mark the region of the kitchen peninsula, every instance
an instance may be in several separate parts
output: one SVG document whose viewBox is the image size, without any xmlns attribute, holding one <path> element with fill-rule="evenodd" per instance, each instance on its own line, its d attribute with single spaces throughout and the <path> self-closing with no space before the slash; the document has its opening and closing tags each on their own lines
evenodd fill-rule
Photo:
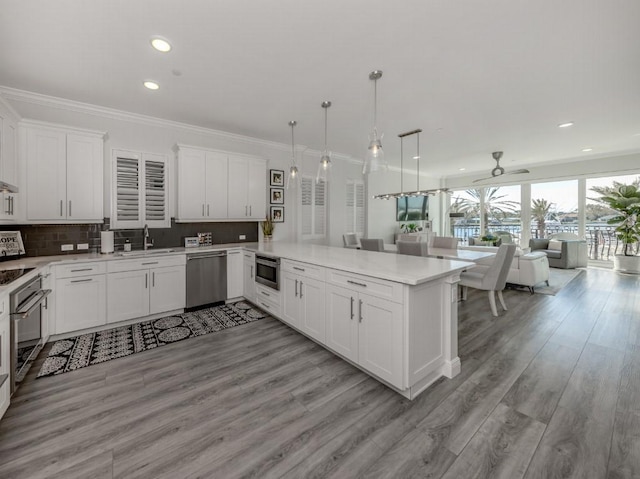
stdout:
<svg viewBox="0 0 640 479">
<path fill-rule="evenodd" d="M 280 291 L 258 285 L 255 302 L 283 321 L 359 367 L 411 400 L 442 375 L 451 378 L 460 372 L 460 363 L 457 353 L 457 284 L 460 272 L 473 264 L 468 262 L 410 256 L 307 244 L 274 242 L 258 244 L 254 249 L 256 255 L 270 255 L 281 259 Z"/>
</svg>

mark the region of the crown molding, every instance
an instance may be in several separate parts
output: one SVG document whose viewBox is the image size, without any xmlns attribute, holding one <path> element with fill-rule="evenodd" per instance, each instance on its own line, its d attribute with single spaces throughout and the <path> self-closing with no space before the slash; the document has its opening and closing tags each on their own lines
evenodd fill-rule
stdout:
<svg viewBox="0 0 640 479">
<path fill-rule="evenodd" d="M 286 144 L 256 138 L 189 124 L 115 109 L 42 94 L 21 90 L 0 85 L 0 100 L 5 99 L 20 102 L 29 103 L 46 107 L 121 121 L 125 121 L 142 125 L 177 129 L 201 135 L 233 141 L 249 145 L 269 148 L 285 152 L 290 152 L 291 146 Z M 356 159 L 349 155 L 335 153 L 331 156 L 338 160 L 356 164 L 362 164 L 362 160 Z M 296 149 L 300 148 L 305 153 L 321 155 L 320 151 L 296 145 Z M 8 105 L 12 112 L 16 111 Z"/>
</svg>

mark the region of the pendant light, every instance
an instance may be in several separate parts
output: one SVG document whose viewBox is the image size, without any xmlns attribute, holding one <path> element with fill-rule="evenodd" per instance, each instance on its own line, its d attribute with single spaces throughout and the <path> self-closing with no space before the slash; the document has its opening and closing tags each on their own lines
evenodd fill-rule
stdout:
<svg viewBox="0 0 640 479">
<path fill-rule="evenodd" d="M 294 128 L 297 124 L 297 121 L 293 120 L 288 123 L 291 128 L 291 164 L 287 181 L 286 189 L 295 189 L 299 186 L 300 182 L 300 177 L 298 168 L 296 164 L 295 150 L 294 135 Z"/>
<path fill-rule="evenodd" d="M 382 70 L 374 70 L 369 75 L 369 79 L 374 81 L 374 121 L 373 130 L 370 136 L 370 140 L 363 168 L 363 174 L 365 174 L 383 169 L 388 170 L 388 165 L 384 157 L 384 152 L 382 148 L 381 141 L 383 135 L 378 135 L 377 128 L 377 82 L 382 76 Z"/>
<path fill-rule="evenodd" d="M 331 157 L 330 153 L 327 148 L 327 112 L 328 108 L 332 105 L 331 101 L 324 101 L 321 105 L 325 112 L 324 141 L 324 149 L 320 161 L 316 178 L 317 184 L 321 180 L 326 182 L 329 180 L 331 169 Z"/>
</svg>

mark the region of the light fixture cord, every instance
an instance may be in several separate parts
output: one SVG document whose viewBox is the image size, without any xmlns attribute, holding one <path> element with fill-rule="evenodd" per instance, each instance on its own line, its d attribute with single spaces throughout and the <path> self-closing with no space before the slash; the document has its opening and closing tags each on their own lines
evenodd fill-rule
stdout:
<svg viewBox="0 0 640 479">
<path fill-rule="evenodd" d="M 401 137 L 401 191 L 401 195 L 404 191 L 403 182 L 403 137 Z"/>
<path fill-rule="evenodd" d="M 420 132 L 418 132 L 416 136 L 417 136 L 417 190 L 419 193 L 420 189 L 419 187 L 420 171 L 420 142 L 419 138 Z"/>
<path fill-rule="evenodd" d="M 326 107 L 324 108 L 325 112 L 325 131 L 324 146 L 325 154 L 327 151 L 327 119 L 328 111 L 327 113 L 328 107 Z"/>
<path fill-rule="evenodd" d="M 291 131 L 292 145 L 292 158 L 293 166 L 296 166 L 295 150 L 294 135 L 294 129 L 295 125 L 293 123 L 291 126 L 292 133 Z"/>
<path fill-rule="evenodd" d="M 377 79 L 375 79 L 374 82 L 374 131 L 377 130 Z"/>
</svg>

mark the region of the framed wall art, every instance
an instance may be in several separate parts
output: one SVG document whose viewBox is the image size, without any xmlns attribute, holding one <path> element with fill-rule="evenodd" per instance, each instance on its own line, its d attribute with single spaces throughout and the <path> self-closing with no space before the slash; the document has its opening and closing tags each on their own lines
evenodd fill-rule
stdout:
<svg viewBox="0 0 640 479">
<path fill-rule="evenodd" d="M 284 186 L 284 171 L 282 170 L 277 170 L 271 169 L 270 172 L 270 186 Z"/>
<path fill-rule="evenodd" d="M 270 191 L 270 203 L 273 204 L 284 204 L 284 189 L 280 188 L 271 188 Z"/>
<path fill-rule="evenodd" d="M 273 222 L 276 223 L 280 222 L 284 222 L 284 206 L 271 206 L 270 209 L 270 214 Z"/>
</svg>

